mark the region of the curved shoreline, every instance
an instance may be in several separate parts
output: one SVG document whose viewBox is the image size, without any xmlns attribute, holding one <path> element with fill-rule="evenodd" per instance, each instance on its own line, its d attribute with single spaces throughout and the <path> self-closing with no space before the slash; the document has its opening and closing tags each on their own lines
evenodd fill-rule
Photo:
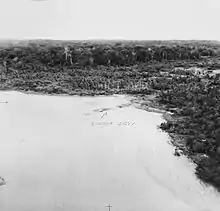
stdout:
<svg viewBox="0 0 220 211">
<path fill-rule="evenodd" d="M 7 67 L 0 65 L 0 90 L 5 91 L 17 91 L 26 94 L 53 96 L 101 96 L 118 94 L 127 95 L 133 99 L 133 105 L 141 109 L 162 114 L 166 122 L 161 124 L 160 128 L 171 136 L 173 140 L 173 145 L 183 152 L 186 156 L 198 164 L 197 172 L 200 179 L 220 190 L 220 180 L 215 176 L 220 174 L 219 164 L 220 160 L 217 155 L 217 150 L 216 146 L 217 142 L 214 132 L 217 126 L 216 122 L 220 115 L 220 99 L 218 91 L 220 88 L 220 80 L 218 76 L 200 74 L 200 70 L 206 70 L 220 69 L 219 58 L 220 54 L 217 54 L 216 48 L 220 49 L 216 44 L 207 47 L 208 44 L 202 47 L 202 43 L 192 44 L 191 47 L 180 42 L 177 46 L 169 42 L 164 46 L 159 46 L 154 43 L 143 44 L 141 48 L 138 47 L 137 53 L 144 51 L 148 52 L 148 45 L 152 46 L 157 54 L 152 53 L 148 60 L 141 54 L 137 56 L 129 53 L 133 52 L 135 48 L 134 45 L 129 44 L 119 47 L 107 43 L 113 53 L 119 53 L 114 64 L 109 63 L 105 58 L 106 55 L 111 61 L 111 54 L 102 46 L 97 53 L 90 51 L 96 60 L 93 64 L 87 64 L 88 53 L 91 49 L 84 43 L 79 45 L 83 46 L 83 54 L 81 66 L 78 63 L 78 59 L 73 66 L 67 63 L 62 55 L 56 57 L 56 52 L 61 53 L 63 49 L 61 45 L 52 52 L 41 50 L 50 47 L 49 40 L 44 47 L 36 45 L 34 51 L 21 46 L 15 52 L 13 46 L 2 52 L 0 58 L 1 62 L 7 61 Z M 160 53 L 162 49 L 171 54 L 168 57 L 163 57 Z M 179 139 L 183 139 L 185 146 L 183 149 L 178 146 Z M 123 47 L 130 56 L 129 60 L 124 54 L 120 54 Z M 202 153 L 209 157 L 199 159 Z M 214 54 L 206 55 L 211 48 Z M 188 54 L 174 54 L 180 51 Z M 70 43 L 72 49 L 77 47 Z M 212 93 L 212 97 L 208 97 L 209 92 Z M 51 59 L 52 53 L 56 60 Z M 157 97 L 151 98 L 152 94 Z M 191 50 L 196 47 L 196 51 Z M 206 102 L 202 102 L 203 97 Z M 99 44 L 93 44 L 97 47 Z M 197 69 L 195 73 L 193 69 Z"/>
</svg>

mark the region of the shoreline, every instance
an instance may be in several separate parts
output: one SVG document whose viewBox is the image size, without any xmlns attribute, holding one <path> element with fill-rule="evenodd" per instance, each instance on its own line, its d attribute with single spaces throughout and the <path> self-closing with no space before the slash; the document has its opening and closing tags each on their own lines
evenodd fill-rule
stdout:
<svg viewBox="0 0 220 211">
<path fill-rule="evenodd" d="M 124 90 L 115 92 L 112 90 L 101 92 L 94 90 L 90 91 L 86 90 L 78 90 L 74 92 L 72 91 L 69 93 L 62 93 L 62 94 L 54 92 L 55 93 L 51 93 L 46 92 L 29 90 L 28 91 L 20 89 L 16 87 L 17 88 L 8 88 L 0 89 L 1 92 L 19 92 L 23 94 L 32 95 L 54 96 L 61 97 L 68 97 L 81 96 L 87 97 L 119 95 L 123 95 L 128 96 L 131 100 L 132 105 L 138 109 L 144 110 L 148 112 L 152 112 L 161 114 L 164 121 L 163 125 L 170 124 L 176 124 L 178 118 L 175 113 L 181 109 L 175 108 L 170 108 L 165 104 L 159 103 L 157 98 L 158 96 L 158 91 L 154 89 L 154 93 L 150 95 L 142 94 L 143 93 L 135 94 L 129 94 Z M 171 141 L 170 142 L 174 149 L 173 155 L 177 156 L 181 156 L 181 155 L 185 156 L 192 162 L 197 165 L 197 169 L 199 163 L 204 161 L 202 160 L 207 158 L 206 154 L 196 153 L 192 153 L 187 146 L 187 141 L 178 134 L 178 131 L 170 131 L 165 129 L 158 124 L 158 128 L 165 132 L 169 135 Z M 218 187 L 220 187 L 220 184 L 214 186 L 219 192 Z M 199 179 L 203 182 L 205 181 L 199 176 L 201 175 L 197 175 Z M 180 143 L 179 139 L 182 139 L 181 144 Z M 133 92 L 130 89 L 129 92 Z M 171 112 L 174 110 L 176 112 Z M 181 115 L 178 116 L 181 117 Z M 207 182 L 204 183 L 207 184 Z"/>
<path fill-rule="evenodd" d="M 199 179 L 207 184 L 214 186 L 220 193 L 220 181 L 218 178 L 220 174 L 220 157 L 217 150 L 218 141 L 215 135 L 215 131 L 220 125 L 217 120 L 220 116 L 220 78 L 217 71 L 217 75 L 213 74 L 209 74 L 209 72 L 220 68 L 220 45 L 216 45 L 197 43 L 191 43 L 190 46 L 184 42 L 175 44 L 167 42 L 164 46 L 158 45 L 154 42 L 146 42 L 137 47 L 133 44 L 126 43 L 116 44 L 93 44 L 94 49 L 83 43 L 74 44 L 70 42 L 68 45 L 73 61 L 73 65 L 66 59 L 62 48 L 68 44 L 58 41 L 59 46 L 54 47 L 49 41 L 43 42 L 39 45 L 29 47 L 29 43 L 24 49 L 22 46 L 11 46 L 5 51 L 0 49 L 0 91 L 16 91 L 25 94 L 66 97 L 73 96 L 109 96 L 117 94 L 130 96 L 133 101 L 133 105 L 137 108 L 162 114 L 165 121 L 158 127 L 163 131 L 169 134 L 172 140 L 172 143 L 176 151 L 175 155 L 179 156 L 182 154 L 186 156 L 197 165 L 196 170 L 196 174 Z M 84 50 L 77 51 L 80 48 Z"/>
</svg>

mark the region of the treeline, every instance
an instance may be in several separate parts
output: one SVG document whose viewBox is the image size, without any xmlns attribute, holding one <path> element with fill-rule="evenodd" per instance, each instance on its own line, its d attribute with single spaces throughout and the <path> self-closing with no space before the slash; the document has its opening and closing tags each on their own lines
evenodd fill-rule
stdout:
<svg viewBox="0 0 220 211">
<path fill-rule="evenodd" d="M 59 66 L 78 66 L 82 67 L 102 65 L 107 66 L 126 66 L 153 61 L 160 61 L 158 62 L 177 60 L 199 60 L 204 57 L 212 57 L 220 55 L 218 48 L 210 45 L 186 44 L 179 44 L 172 43 L 164 45 L 158 44 L 157 45 L 145 44 L 140 45 L 120 42 L 112 43 L 113 44 L 81 42 L 75 43 L 69 42 L 53 44 L 49 42 L 43 42 L 39 43 L 37 42 L 31 42 L 25 45 L 13 45 L 7 48 L 0 49 L 0 60 L 3 62 L 7 62 L 7 64 L 17 68 L 25 66 L 27 64 L 41 64 L 52 67 Z"/>
<path fill-rule="evenodd" d="M 196 174 L 202 181 L 212 185 L 220 192 L 220 179 L 219 181 L 220 170 L 219 166 L 220 160 L 220 118 L 220 75 L 209 77 L 207 76 L 202 79 L 195 76 L 193 76 L 182 78 L 174 76 L 172 79 L 171 83 L 166 83 L 166 89 L 160 91 L 158 98 L 161 104 L 166 105 L 167 109 L 174 113 L 175 121 L 168 121 L 161 124 L 160 128 L 168 132 L 172 137 L 172 134 L 177 134 L 179 139 L 183 138 L 185 140 L 186 146 L 184 153 L 196 163 Z M 163 79 L 164 82 L 167 79 Z"/>
</svg>

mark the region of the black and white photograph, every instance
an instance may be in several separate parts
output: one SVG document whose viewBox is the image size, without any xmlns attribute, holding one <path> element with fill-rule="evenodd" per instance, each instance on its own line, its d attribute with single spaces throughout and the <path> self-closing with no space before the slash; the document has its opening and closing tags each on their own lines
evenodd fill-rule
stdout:
<svg viewBox="0 0 220 211">
<path fill-rule="evenodd" d="M 220 26 L 220 0 L 0 0 L 0 211 L 216 211 L 220 210 Z"/>
</svg>

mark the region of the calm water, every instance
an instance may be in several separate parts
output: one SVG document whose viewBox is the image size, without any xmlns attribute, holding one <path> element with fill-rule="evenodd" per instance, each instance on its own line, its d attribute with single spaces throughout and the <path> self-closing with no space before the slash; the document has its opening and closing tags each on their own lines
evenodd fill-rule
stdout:
<svg viewBox="0 0 220 211">
<path fill-rule="evenodd" d="M 0 176 L 6 180 L 7 185 L 0 187 L 0 211 L 56 211 L 60 210 L 69 211 L 107 211 L 106 205 L 110 203 L 113 211 L 197 211 L 220 210 L 220 197 L 211 189 L 204 188 L 195 178 L 193 172 L 193 166 L 184 158 L 173 157 L 173 148 L 167 143 L 168 136 L 156 128 L 163 121 L 160 114 L 149 113 L 128 105 L 122 108 L 118 106 L 130 103 L 125 96 L 99 97 L 63 97 L 32 95 L 27 95 L 15 92 L 0 92 L 0 101 L 8 100 L 8 104 L 0 103 Z"/>
</svg>

